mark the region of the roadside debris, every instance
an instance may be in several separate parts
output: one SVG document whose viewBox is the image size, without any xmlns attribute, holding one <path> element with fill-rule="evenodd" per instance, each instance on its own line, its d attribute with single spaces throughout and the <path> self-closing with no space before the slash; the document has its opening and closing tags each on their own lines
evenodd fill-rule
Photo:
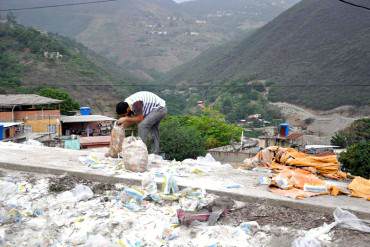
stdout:
<svg viewBox="0 0 370 247">
<path fill-rule="evenodd" d="M 330 232 L 333 228 L 338 227 L 346 228 L 363 232 L 370 233 L 370 226 L 366 224 L 370 224 L 370 221 L 365 221 L 358 218 L 353 214 L 348 211 L 344 210 L 340 208 L 336 208 L 333 215 L 335 220 L 333 223 L 329 224 L 324 223 L 324 225 L 317 228 L 312 229 L 306 232 L 305 235 L 294 240 L 292 247 L 321 247 L 320 239 L 325 238 L 325 235 Z"/>
<path fill-rule="evenodd" d="M 293 167 L 297 168 L 301 168 L 309 171 L 312 173 L 316 173 L 328 178 L 335 179 L 344 179 L 347 177 L 346 173 L 340 171 L 340 166 L 338 161 L 336 155 L 318 156 L 310 155 L 296 150 L 292 148 L 284 148 L 275 146 L 271 146 L 262 150 L 254 157 L 250 159 L 246 159 L 240 168 L 248 168 L 252 163 L 254 167 L 259 166 L 265 167 L 271 169 L 275 171 L 279 171 L 289 169 Z"/>
<path fill-rule="evenodd" d="M 254 235 L 256 232 L 260 230 L 260 226 L 259 226 L 258 222 L 254 221 L 249 221 L 251 222 L 244 222 L 240 224 L 240 226 L 246 234 L 250 235 Z"/>
<path fill-rule="evenodd" d="M 264 149 L 257 153 L 255 157 L 247 159 L 238 167 L 242 169 L 250 169 L 261 172 L 267 169 L 266 174 L 271 170 L 274 174 L 259 177 L 258 184 L 263 185 L 269 185 L 269 190 L 273 193 L 297 199 L 321 195 L 329 195 L 336 196 L 341 194 L 345 195 L 349 194 L 356 197 L 361 197 L 370 200 L 370 181 L 360 177 L 356 177 L 348 186 L 349 192 L 346 188 L 342 188 L 326 179 L 343 180 L 348 178 L 347 174 L 341 171 L 339 163 L 335 155 L 330 154 L 323 156 L 316 156 L 303 153 L 291 148 L 284 148 L 273 146 Z"/>
<path fill-rule="evenodd" d="M 152 174 L 143 178 L 142 185 L 138 187 L 119 184 L 110 186 L 102 185 L 97 185 L 90 181 L 78 181 L 74 178 L 68 178 L 59 179 L 60 183 L 67 182 L 69 189 L 58 192 L 49 191 L 50 183 L 57 181 L 57 177 L 28 180 L 20 176 L 5 176 L 0 178 L 0 192 L 6 192 L 8 187 L 10 192 L 0 194 L 1 199 L 0 208 L 0 243 L 6 246 L 133 246 L 188 246 L 192 247 L 199 246 L 267 246 L 274 241 L 274 236 L 288 233 L 297 238 L 299 232 L 292 228 L 269 225 L 259 223 L 269 219 L 263 216 L 271 210 L 263 204 L 252 206 L 256 217 L 249 215 L 251 221 L 244 219 L 232 224 L 224 225 L 231 217 L 230 215 L 242 211 L 242 206 L 227 197 L 217 197 L 201 189 L 185 188 L 166 196 L 177 198 L 173 200 L 153 200 L 149 197 L 163 195 L 163 190 L 156 189 L 156 184 Z M 286 220 L 291 221 L 288 210 L 282 209 L 286 214 Z"/>
</svg>

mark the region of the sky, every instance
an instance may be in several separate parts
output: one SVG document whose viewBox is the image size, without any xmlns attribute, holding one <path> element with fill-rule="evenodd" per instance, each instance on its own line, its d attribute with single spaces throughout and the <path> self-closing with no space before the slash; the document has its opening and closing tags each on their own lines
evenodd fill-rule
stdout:
<svg viewBox="0 0 370 247">
<path fill-rule="evenodd" d="M 178 3 L 182 2 L 191 1 L 195 1 L 193 0 L 172 0 Z"/>
</svg>

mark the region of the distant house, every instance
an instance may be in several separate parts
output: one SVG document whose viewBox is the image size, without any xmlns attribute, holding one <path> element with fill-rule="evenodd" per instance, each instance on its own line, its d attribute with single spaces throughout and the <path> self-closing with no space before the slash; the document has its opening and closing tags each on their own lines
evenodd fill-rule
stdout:
<svg viewBox="0 0 370 247">
<path fill-rule="evenodd" d="M 62 116 L 61 119 L 62 130 L 62 134 L 67 136 L 71 135 L 88 136 L 101 136 L 110 135 L 111 128 L 113 123 L 115 119 L 110 117 L 99 115 L 76 115 L 74 116 Z"/>
<path fill-rule="evenodd" d="M 85 148 L 102 147 L 109 146 L 110 140 L 110 134 L 113 123 L 116 119 L 105 116 L 99 115 L 77 115 L 73 116 L 62 116 L 61 120 L 62 130 L 63 137 L 67 137 L 72 135 L 76 135 L 80 136 L 78 140 L 80 148 Z M 69 141 L 76 142 L 76 140 L 66 140 Z M 64 147 L 66 148 L 66 141 Z"/>
<path fill-rule="evenodd" d="M 63 101 L 32 94 L 9 94 L 7 95 L 0 95 L 0 122 L 11 122 L 16 123 L 20 122 L 24 123 L 25 132 L 37 133 L 60 134 L 60 105 Z"/>
<path fill-rule="evenodd" d="M 25 140 L 24 129 L 24 123 L 22 122 L 0 122 L 0 141 L 13 141 L 15 142 Z"/>
<path fill-rule="evenodd" d="M 249 115 L 248 118 L 248 120 L 256 121 L 260 119 L 262 116 L 261 114 L 252 114 L 254 115 Z"/>
<path fill-rule="evenodd" d="M 200 109 L 204 109 L 205 107 L 205 102 L 201 100 L 197 102 L 197 104 Z"/>
</svg>

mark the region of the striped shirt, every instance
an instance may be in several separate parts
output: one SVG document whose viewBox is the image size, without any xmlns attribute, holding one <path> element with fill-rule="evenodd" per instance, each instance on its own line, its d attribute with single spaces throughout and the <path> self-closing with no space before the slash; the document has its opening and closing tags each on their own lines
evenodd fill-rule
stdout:
<svg viewBox="0 0 370 247">
<path fill-rule="evenodd" d="M 130 107 L 135 114 L 135 115 L 139 115 L 141 114 L 145 117 L 151 113 L 154 110 L 161 107 L 165 107 L 166 106 L 166 102 L 161 98 L 155 94 L 147 91 L 141 91 L 134 94 L 133 94 L 123 101 L 127 102 Z"/>
</svg>

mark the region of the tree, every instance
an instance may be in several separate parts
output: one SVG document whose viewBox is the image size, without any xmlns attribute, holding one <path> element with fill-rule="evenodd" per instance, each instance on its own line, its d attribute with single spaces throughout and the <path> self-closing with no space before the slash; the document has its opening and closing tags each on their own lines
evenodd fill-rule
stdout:
<svg viewBox="0 0 370 247">
<path fill-rule="evenodd" d="M 355 121 L 348 127 L 338 132 L 332 137 L 331 141 L 332 145 L 338 145 L 336 146 L 346 147 L 359 142 L 364 141 L 370 141 L 370 118 L 362 118 L 364 119 L 359 119 Z"/>
<path fill-rule="evenodd" d="M 11 24 L 15 24 L 17 23 L 16 21 L 16 17 L 13 12 L 8 12 L 6 18 L 7 18 L 7 22 Z"/>
<path fill-rule="evenodd" d="M 41 96 L 47 97 L 55 99 L 63 100 L 63 102 L 61 105 L 61 111 L 64 115 L 65 114 L 69 111 L 71 111 L 79 109 L 80 106 L 78 102 L 71 98 L 71 97 L 66 91 L 62 89 L 52 88 L 43 88 L 39 90 L 38 94 Z"/>
<path fill-rule="evenodd" d="M 340 154 L 339 160 L 343 165 L 344 170 L 348 171 L 349 172 L 353 175 L 361 176 L 366 178 L 370 178 L 370 141 L 362 141 L 362 142 L 355 144 L 352 145 L 347 148 L 347 151 Z"/>
</svg>

